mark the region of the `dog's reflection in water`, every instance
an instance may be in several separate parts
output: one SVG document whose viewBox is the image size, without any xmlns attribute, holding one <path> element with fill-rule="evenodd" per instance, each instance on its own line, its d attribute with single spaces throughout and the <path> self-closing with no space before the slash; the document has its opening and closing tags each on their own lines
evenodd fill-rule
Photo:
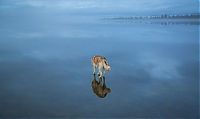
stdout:
<svg viewBox="0 0 200 119">
<path fill-rule="evenodd" d="M 111 91 L 111 89 L 106 87 L 105 78 L 104 76 L 100 78 L 99 77 L 97 81 L 96 78 L 96 77 L 94 74 L 94 78 L 92 82 L 92 87 L 93 91 L 98 97 L 102 98 L 106 97 L 107 93 L 110 93 Z"/>
</svg>

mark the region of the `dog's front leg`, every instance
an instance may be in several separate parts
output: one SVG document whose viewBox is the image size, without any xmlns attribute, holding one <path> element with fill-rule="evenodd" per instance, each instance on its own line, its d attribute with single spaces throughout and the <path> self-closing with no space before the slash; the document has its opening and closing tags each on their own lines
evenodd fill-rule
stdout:
<svg viewBox="0 0 200 119">
<path fill-rule="evenodd" d="M 102 71 L 102 67 L 97 68 L 99 69 L 99 73 L 98 74 L 100 79 L 103 75 Z"/>
<path fill-rule="evenodd" d="M 95 75 L 96 70 L 95 72 L 96 68 L 96 67 L 93 63 L 93 75 Z"/>
</svg>

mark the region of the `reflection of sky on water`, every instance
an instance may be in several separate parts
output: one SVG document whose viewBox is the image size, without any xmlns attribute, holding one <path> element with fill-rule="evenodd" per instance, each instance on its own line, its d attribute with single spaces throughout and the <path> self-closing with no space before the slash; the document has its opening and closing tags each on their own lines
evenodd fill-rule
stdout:
<svg viewBox="0 0 200 119">
<path fill-rule="evenodd" d="M 92 17 L 86 16 L 70 16 L 64 14 L 44 13 L 37 13 L 36 11 L 20 12 L 19 15 L 17 11 L 13 11 L 8 14 L 0 13 L 1 17 L 0 28 L 0 96 L 0 117 L 5 117 L 9 116 L 14 117 L 170 117 L 197 117 L 198 107 L 198 43 L 198 26 L 182 25 L 164 26 L 157 24 L 139 24 L 135 23 L 127 24 L 118 24 L 101 20 L 96 16 Z M 112 89 L 112 93 L 102 100 L 94 96 L 91 88 L 92 74 L 92 68 L 89 58 L 95 54 L 103 54 L 108 58 L 113 70 L 106 76 L 107 86 Z M 76 21 L 77 18 L 85 19 Z M 11 19 L 14 15 L 15 19 Z"/>
</svg>

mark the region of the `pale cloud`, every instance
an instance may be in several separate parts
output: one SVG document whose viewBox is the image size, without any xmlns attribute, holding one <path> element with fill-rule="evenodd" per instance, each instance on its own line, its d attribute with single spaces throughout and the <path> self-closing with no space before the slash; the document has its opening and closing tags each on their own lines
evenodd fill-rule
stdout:
<svg viewBox="0 0 200 119">
<path fill-rule="evenodd" d="M 132 0 L 122 1 L 104 0 L 61 0 L 57 1 L 43 0 L 19 0 L 15 3 L 18 5 L 20 5 L 34 7 L 52 8 L 57 9 L 89 9 L 93 8 L 105 10 L 132 10 L 136 11 L 147 10 L 156 10 L 162 8 L 168 8 L 169 6 L 164 4 L 167 2 L 165 0 L 159 1 L 161 0 L 144 1 Z"/>
<path fill-rule="evenodd" d="M 98 7 L 98 3 L 97 5 L 96 2 L 92 0 L 64 0 L 55 1 L 47 0 L 15 0 L 15 1 L 10 3 L 9 5 L 21 7 L 23 6 L 30 7 L 38 7 L 45 8 L 62 9 L 74 9 L 89 8 Z"/>
<path fill-rule="evenodd" d="M 179 78 L 181 78 L 181 76 L 178 72 L 178 68 L 181 64 L 175 60 L 164 57 L 161 57 L 155 54 L 149 53 L 145 53 L 147 52 L 140 54 L 140 60 L 139 60 L 141 65 L 145 67 L 148 67 L 149 69 L 148 71 L 151 76 L 156 79 L 164 79 L 162 80 L 166 79 L 171 80 Z"/>
<path fill-rule="evenodd" d="M 80 10 L 78 11 L 84 10 L 88 10 L 88 12 L 103 11 L 107 12 L 112 11 L 117 11 L 126 12 L 126 11 L 133 12 L 144 12 L 164 10 L 168 11 L 172 10 L 173 11 L 195 11 L 196 8 L 198 11 L 198 1 L 192 0 L 175 0 L 171 1 L 167 0 L 150 0 L 152 1 L 146 0 L 57 0 L 59 1 L 51 0 L 11 0 L 13 1 L 7 0 L 2 0 L 0 6 L 2 8 L 10 8 L 10 6 L 17 7 L 24 7 L 42 8 L 54 10 Z"/>
</svg>

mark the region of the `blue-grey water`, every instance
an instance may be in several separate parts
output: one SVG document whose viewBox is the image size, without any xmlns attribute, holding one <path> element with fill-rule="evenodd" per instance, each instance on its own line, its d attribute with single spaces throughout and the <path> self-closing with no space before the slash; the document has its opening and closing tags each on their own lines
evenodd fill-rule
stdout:
<svg viewBox="0 0 200 119">
<path fill-rule="evenodd" d="M 197 24 L 167 24 L 159 23 L 153 24 L 149 23 L 105 20 L 103 18 L 108 16 L 99 15 L 54 13 L 36 10 L 32 11 L 23 10 L 19 11 L 0 11 L 0 112 L 0 118 L 13 117 L 22 117 L 27 118 L 32 117 L 49 118 L 47 117 L 59 118 L 57 117 L 70 118 L 80 117 L 87 118 L 116 118 L 114 117 L 124 118 L 128 117 L 133 118 L 197 118 L 199 110 L 199 50 L 199 33 Z M 102 55 L 106 57 L 111 66 L 111 71 L 106 74 L 106 86 L 112 90 L 107 94 L 105 98 L 99 98 L 93 91 L 91 85 L 93 78 L 92 72 L 91 57 L 95 55 Z"/>
</svg>

